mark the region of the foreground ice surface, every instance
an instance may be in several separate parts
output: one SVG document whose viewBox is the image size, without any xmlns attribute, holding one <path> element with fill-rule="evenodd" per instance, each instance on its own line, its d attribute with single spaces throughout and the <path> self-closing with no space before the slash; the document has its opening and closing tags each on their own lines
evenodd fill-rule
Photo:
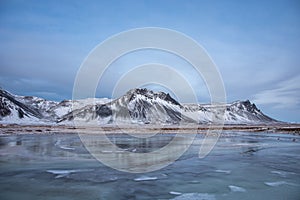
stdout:
<svg viewBox="0 0 300 200">
<path fill-rule="evenodd" d="M 84 172 L 89 171 L 93 171 L 90 169 L 74 169 L 70 170 L 46 170 L 46 172 L 56 175 L 55 178 L 61 178 L 67 176 L 72 173 Z"/>
<path fill-rule="evenodd" d="M 215 170 L 215 172 L 221 173 L 230 174 L 232 172 L 229 170 Z"/>
<path fill-rule="evenodd" d="M 179 196 L 174 198 L 174 200 L 196 200 L 194 199 L 201 200 L 215 200 L 215 196 L 210 194 L 202 193 L 186 193 L 188 194 L 183 194 Z"/>
<path fill-rule="evenodd" d="M 203 159 L 198 159 L 198 152 L 204 135 L 198 135 L 197 140 L 184 155 L 175 162 L 167 167 L 150 173 L 140 174 L 134 174 L 122 172 L 112 169 L 100 163 L 91 156 L 84 147 L 76 134 L 32 135 L 20 135 L 0 136 L 0 199 L 47 199 L 77 200 L 86 199 L 190 199 L 196 200 L 203 199 L 263 199 L 299 199 L 300 195 L 300 136 L 284 134 L 256 133 L 237 133 L 225 132 L 211 153 Z M 117 135 L 110 138 L 125 151 L 105 152 L 111 155 L 113 160 L 118 158 L 115 156 L 134 149 L 138 152 L 146 152 L 156 149 L 165 142 L 169 142 L 173 135 L 161 135 L 142 144 L 128 136 Z M 159 145 L 152 142 L 158 141 Z"/>
<path fill-rule="evenodd" d="M 146 181 L 157 180 L 157 177 L 150 177 L 146 176 L 142 176 L 134 179 L 136 181 Z"/>
<path fill-rule="evenodd" d="M 228 186 L 231 191 L 234 192 L 246 192 L 246 188 L 245 190 L 244 188 L 232 185 L 230 185 Z"/>
<path fill-rule="evenodd" d="M 265 182 L 266 185 L 270 186 L 275 187 L 283 185 L 287 185 L 296 186 L 298 185 L 294 183 L 290 183 L 285 181 L 278 181 L 274 182 Z"/>
<path fill-rule="evenodd" d="M 169 194 L 176 195 L 181 195 L 183 193 L 172 191 L 170 191 Z"/>
</svg>

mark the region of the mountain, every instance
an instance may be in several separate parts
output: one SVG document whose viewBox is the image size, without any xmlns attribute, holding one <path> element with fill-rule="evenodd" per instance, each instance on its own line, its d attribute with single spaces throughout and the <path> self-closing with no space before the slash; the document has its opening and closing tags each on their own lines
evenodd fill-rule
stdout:
<svg viewBox="0 0 300 200">
<path fill-rule="evenodd" d="M 76 109 L 61 118 L 59 121 L 80 120 L 87 121 L 96 120 L 103 124 L 110 123 L 129 123 L 156 124 L 169 123 L 171 124 L 178 123 L 183 120 L 189 122 L 197 122 L 192 119 L 186 116 L 182 115 L 181 111 L 184 107 L 181 105 L 168 94 L 162 93 L 164 92 L 155 93 L 152 91 L 145 89 L 134 89 L 129 91 L 123 96 L 119 98 L 105 104 L 89 105 L 83 108 Z"/>
<path fill-rule="evenodd" d="M 43 118 L 43 116 L 39 110 L 30 105 L 27 105 L 20 101 L 21 97 L 13 95 L 4 90 L 0 89 L 0 120 L 2 121 L 13 122 L 18 121 L 23 122 L 38 121 Z M 22 98 L 22 100 L 26 101 L 26 98 Z"/>
<path fill-rule="evenodd" d="M 237 101 L 231 104 L 227 104 L 224 113 L 218 113 L 221 111 L 216 106 L 196 104 L 181 104 L 175 100 L 168 94 L 161 92 L 156 93 L 150 90 L 144 89 L 134 89 L 129 91 L 123 96 L 105 104 L 88 105 L 82 108 L 75 109 L 71 112 L 63 116 L 59 120 L 59 122 L 70 121 L 74 120 L 84 122 L 89 122 L 94 121 L 101 124 L 126 123 L 157 124 L 167 124 L 190 123 L 211 123 L 214 117 L 221 118 L 220 116 L 224 114 L 225 124 L 241 124 L 268 123 L 277 122 L 277 121 L 265 115 L 253 104 L 249 100 L 245 101 Z"/>
<path fill-rule="evenodd" d="M 106 103 L 111 100 L 106 98 L 100 99 L 92 99 L 92 98 L 81 100 L 74 101 L 70 100 L 64 100 L 60 102 L 46 100 L 38 97 L 28 96 L 22 96 L 14 95 L 0 88 L 0 123 L 23 123 L 27 124 L 32 123 L 36 124 L 41 123 L 55 123 L 63 116 L 71 112 L 72 110 L 72 105 L 74 105 L 78 108 L 80 108 L 93 103 L 93 102 L 101 104 L 102 103 Z"/>
<path fill-rule="evenodd" d="M 4 90 L 0 89 L 0 121 L 7 123 L 37 123 L 41 122 L 46 123 L 56 123 L 63 124 L 76 120 L 85 123 L 93 122 L 99 124 L 130 124 L 134 123 L 145 124 L 167 124 L 190 123 L 197 123 L 204 124 L 213 122 L 213 118 L 218 119 L 223 115 L 225 120 L 225 124 L 255 124 L 279 122 L 262 113 L 256 106 L 249 101 L 237 101 L 230 104 L 226 104 L 224 112 L 220 112 L 218 106 L 207 104 L 182 104 L 178 102 L 169 95 L 163 92 L 155 92 L 145 89 L 133 89 L 129 91 L 122 97 L 112 100 L 104 98 L 102 99 L 93 98 L 73 101 L 71 100 L 65 100 L 61 102 L 50 101 L 36 97 L 24 96 L 19 96 L 11 94 Z"/>
</svg>

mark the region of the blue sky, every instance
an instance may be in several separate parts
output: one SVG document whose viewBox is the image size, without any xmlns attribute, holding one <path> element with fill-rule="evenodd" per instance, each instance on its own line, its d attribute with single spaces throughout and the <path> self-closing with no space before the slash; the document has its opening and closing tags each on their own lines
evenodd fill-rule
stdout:
<svg viewBox="0 0 300 200">
<path fill-rule="evenodd" d="M 22 1 L 0 0 L 0 86 L 14 93 L 21 95 L 33 95 L 55 100 L 71 99 L 73 84 L 78 69 L 85 58 L 94 47 L 107 38 L 122 31 L 134 28 L 149 27 L 159 27 L 173 29 L 191 37 L 204 47 L 218 67 L 223 78 L 228 102 L 240 99 L 250 99 L 265 113 L 279 120 L 300 122 L 300 66 L 300 1 L 215 1 L 185 0 L 119 1 Z M 102 97 L 110 95 L 112 83 L 108 81 L 106 86 L 99 90 L 97 95 Z M 200 91 L 203 86 L 195 82 L 194 87 L 198 87 Z M 116 67 L 116 71 L 110 73 L 123 73 Z M 126 60 L 127 64 L 131 62 L 129 56 Z M 150 58 L 156 56 L 150 52 Z"/>
</svg>

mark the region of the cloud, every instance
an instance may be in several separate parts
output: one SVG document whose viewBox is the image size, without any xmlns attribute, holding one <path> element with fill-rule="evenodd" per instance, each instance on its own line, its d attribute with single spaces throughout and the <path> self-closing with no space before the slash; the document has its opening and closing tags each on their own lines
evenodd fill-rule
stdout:
<svg viewBox="0 0 300 200">
<path fill-rule="evenodd" d="M 278 84 L 274 89 L 265 90 L 258 93 L 253 97 L 255 97 L 254 102 L 258 104 L 273 104 L 275 109 L 276 108 L 290 108 L 295 107 L 300 105 L 300 77 L 299 75 L 287 80 L 283 81 L 279 83 Z"/>
<path fill-rule="evenodd" d="M 16 77 L 6 77 L 0 76 L 0 87 L 10 92 L 18 95 L 31 96 L 36 96 L 50 100 L 53 100 L 60 101 L 64 99 L 70 99 L 71 97 L 70 87 L 66 86 L 62 86 L 61 84 L 53 82 L 50 82 L 46 80 L 40 79 L 34 78 L 36 79 L 31 79 Z"/>
</svg>

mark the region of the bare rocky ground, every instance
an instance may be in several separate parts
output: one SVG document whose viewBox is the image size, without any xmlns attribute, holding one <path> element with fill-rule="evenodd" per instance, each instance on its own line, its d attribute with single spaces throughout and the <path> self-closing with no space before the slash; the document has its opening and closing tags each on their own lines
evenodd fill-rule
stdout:
<svg viewBox="0 0 300 200">
<path fill-rule="evenodd" d="M 85 134 L 83 133 L 92 134 L 112 134 L 133 133 L 150 134 L 159 133 L 163 134 L 186 133 L 191 133 L 206 134 L 208 130 L 218 130 L 238 132 L 259 132 L 280 133 L 284 133 L 291 134 L 300 135 L 300 124 L 276 123 L 278 124 L 266 124 L 244 125 L 226 125 L 222 126 L 216 125 L 170 125 L 161 126 L 155 125 L 115 125 L 93 126 L 83 126 L 61 125 L 29 125 L 7 124 L 0 124 L 0 135 L 21 134 L 57 134 L 61 133 L 68 134 Z"/>
</svg>

